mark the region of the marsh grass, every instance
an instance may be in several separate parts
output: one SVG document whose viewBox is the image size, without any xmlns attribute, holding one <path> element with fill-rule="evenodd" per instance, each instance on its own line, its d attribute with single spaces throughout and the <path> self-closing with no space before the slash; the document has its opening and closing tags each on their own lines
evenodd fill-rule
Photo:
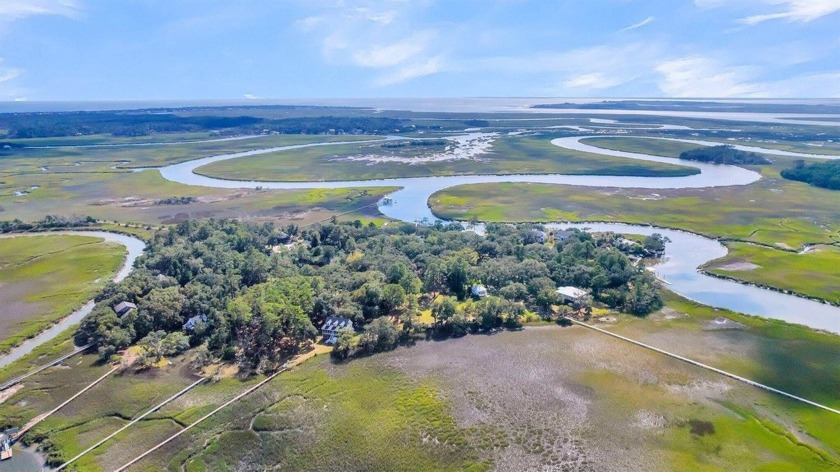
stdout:
<svg viewBox="0 0 840 472">
<path fill-rule="evenodd" d="M 198 173 L 213 177 L 236 180 L 307 181 L 367 180 L 389 178 L 446 175 L 550 173 L 608 175 L 655 176 L 678 176 L 696 174 L 696 169 L 677 165 L 638 161 L 573 151 L 559 148 L 550 143 L 551 135 L 534 137 L 499 137 L 490 152 L 475 159 L 428 162 L 419 162 L 411 164 L 391 162 L 375 163 L 348 160 L 348 156 L 376 153 L 376 149 L 367 144 L 304 149 L 267 154 L 218 162 L 197 169 Z M 427 150 L 421 147 L 415 151 L 420 158 Z M 401 150 L 406 154 L 411 150 Z"/>
<path fill-rule="evenodd" d="M 0 297 L 4 305 L 3 319 L 0 323 L 0 352 L 5 352 L 66 316 L 89 300 L 113 277 L 125 257 L 125 250 L 121 245 L 105 242 L 96 237 L 41 235 L 10 238 L 0 238 Z"/>
<path fill-rule="evenodd" d="M 715 274 L 790 291 L 840 304 L 840 248 L 833 246 L 819 246 L 807 253 L 799 253 L 745 243 L 735 242 L 726 242 L 730 254 L 706 265 L 705 269 Z M 747 261 L 760 267 L 747 270 L 734 270 L 726 269 L 727 264 Z"/>
</svg>

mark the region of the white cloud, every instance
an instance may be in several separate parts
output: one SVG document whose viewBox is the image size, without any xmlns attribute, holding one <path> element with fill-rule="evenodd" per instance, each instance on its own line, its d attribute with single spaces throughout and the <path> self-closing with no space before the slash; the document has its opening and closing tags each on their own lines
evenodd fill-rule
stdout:
<svg viewBox="0 0 840 472">
<path fill-rule="evenodd" d="M 359 7 L 355 10 L 361 17 L 369 21 L 382 25 L 388 25 L 394 20 L 398 13 L 394 10 L 378 12 L 365 7 Z"/>
<path fill-rule="evenodd" d="M 16 79 L 22 75 L 23 71 L 20 69 L 12 67 L 4 67 L 2 58 L 0 58 L 0 100 L 7 100 L 11 99 L 15 100 L 23 95 L 25 91 L 16 86 Z"/>
<path fill-rule="evenodd" d="M 429 34 L 427 33 L 419 33 L 391 44 L 380 45 L 376 45 L 366 49 L 355 52 L 352 56 L 353 62 L 362 67 L 375 68 L 384 68 L 394 66 L 400 64 L 421 54 L 426 50 Z"/>
<path fill-rule="evenodd" d="M 80 8 L 77 2 L 73 0 L 0 0 L 0 20 L 7 21 L 17 20 L 32 16 L 41 15 L 57 15 L 71 17 L 75 16 L 79 13 Z"/>
<path fill-rule="evenodd" d="M 702 8 L 716 8 L 735 4 L 740 5 L 753 6 L 758 3 L 774 7 L 775 11 L 748 16 L 737 20 L 740 24 L 753 25 L 772 20 L 786 20 L 790 22 L 798 22 L 807 23 L 840 11 L 840 0 L 760 0 L 756 1 L 738 0 L 694 0 L 695 5 Z"/>
<path fill-rule="evenodd" d="M 768 95 L 762 84 L 751 81 L 751 71 L 745 67 L 727 67 L 710 58 L 699 56 L 691 56 L 662 62 L 655 66 L 655 71 L 661 74 L 657 84 L 665 96 L 677 98 L 692 98 L 761 97 Z"/>
<path fill-rule="evenodd" d="M 376 84 L 381 86 L 392 85 L 400 83 L 416 78 L 435 74 L 443 70 L 443 62 L 441 57 L 433 57 L 419 62 L 413 62 L 402 67 L 397 68 L 386 74 L 376 79 Z"/>
<path fill-rule="evenodd" d="M 569 88 L 600 89 L 608 88 L 618 86 L 625 82 L 625 80 L 616 76 L 609 77 L 599 72 L 591 73 L 574 76 L 565 82 L 564 85 Z"/>
<path fill-rule="evenodd" d="M 316 27 L 324 21 L 324 18 L 320 16 L 311 16 L 294 21 L 293 26 L 303 31 L 310 31 Z"/>
<path fill-rule="evenodd" d="M 297 29 L 315 38 L 320 44 L 323 58 L 329 63 L 350 65 L 377 71 L 371 82 L 376 86 L 386 86 L 437 73 L 445 68 L 446 60 L 443 50 L 445 45 L 439 32 L 429 28 L 417 28 L 411 22 L 413 9 L 423 7 L 416 2 L 372 2 L 365 0 L 344 0 L 337 3 L 315 4 L 321 7 L 311 15 L 296 21 L 294 25 Z"/>
<path fill-rule="evenodd" d="M 650 24 L 655 21 L 655 16 L 650 16 L 641 21 L 628 26 L 618 31 L 620 32 L 624 32 L 633 30 L 641 28 Z"/>
<path fill-rule="evenodd" d="M 0 84 L 10 81 L 18 77 L 22 72 L 18 69 L 0 69 Z"/>
<path fill-rule="evenodd" d="M 514 74 L 514 76 L 532 76 L 524 85 L 533 93 L 541 95 L 564 96 L 600 93 L 605 89 L 617 87 L 650 75 L 651 70 L 661 60 L 664 48 L 655 42 L 635 42 L 623 44 L 602 44 L 559 52 L 545 51 L 516 56 L 485 58 L 464 62 L 462 67 L 468 71 L 487 71 L 497 74 Z"/>
</svg>

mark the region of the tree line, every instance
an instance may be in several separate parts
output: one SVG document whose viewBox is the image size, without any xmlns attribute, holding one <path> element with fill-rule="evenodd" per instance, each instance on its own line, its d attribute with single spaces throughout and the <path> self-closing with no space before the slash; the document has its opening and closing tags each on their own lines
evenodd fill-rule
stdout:
<svg viewBox="0 0 840 472">
<path fill-rule="evenodd" d="M 90 216 L 72 216 L 68 217 L 64 216 L 47 215 L 43 218 L 34 222 L 25 222 L 19 219 L 0 221 L 0 233 L 19 232 L 44 230 L 64 228 L 71 228 L 90 227 L 98 224 L 97 220 Z"/>
<path fill-rule="evenodd" d="M 103 134 L 125 137 L 143 136 L 158 133 L 195 132 L 225 130 L 230 134 L 256 134 L 268 131 L 284 134 L 322 134 L 331 133 L 362 134 L 391 133 L 409 130 L 401 120 L 386 117 L 342 116 L 298 117 L 277 119 L 248 116 L 219 116 L 207 115 L 185 116 L 171 113 L 100 111 L 94 112 L 16 113 L 0 114 L 0 129 L 7 129 L 6 138 L 10 139 L 79 136 Z"/>
<path fill-rule="evenodd" d="M 318 330 L 328 315 L 350 318 L 358 330 L 341 333 L 336 351 L 339 356 L 380 351 L 425 336 L 457 336 L 476 331 L 518 327 L 527 312 L 550 318 L 557 315 L 552 308 L 561 303 L 556 293 L 557 285 L 572 285 L 590 290 L 594 301 L 640 316 L 662 307 L 658 283 L 641 265 L 634 265 L 618 236 L 572 231 L 548 244 L 533 236 L 545 229 L 536 225 L 488 225 L 485 236 L 465 231 L 459 224 L 424 226 L 401 224 L 381 228 L 356 222 L 301 228 L 291 226 L 284 228 L 225 220 L 188 221 L 156 233 L 130 275 L 123 282 L 109 284 L 97 298 L 93 312 L 83 320 L 75 338 L 78 343 L 96 343 L 103 358 L 140 341 L 152 361 L 192 346 L 201 346 L 208 357 L 237 361 L 242 367 L 258 371 L 272 369 L 318 338 Z M 138 308 L 119 318 L 112 308 L 124 300 L 135 304 Z M 490 296 L 471 300 L 470 286 L 482 283 Z M 435 321 L 430 326 L 417 322 L 417 314 L 429 309 Z M 197 320 L 189 330 L 183 327 L 190 318 Z M 649 246 L 658 247 L 662 240 L 652 239 Z"/>
<path fill-rule="evenodd" d="M 789 180 L 804 182 L 817 187 L 835 190 L 840 190 L 840 161 L 828 161 L 824 162 L 807 164 L 801 160 L 795 161 L 794 168 L 786 169 L 781 172 L 782 177 Z"/>
<path fill-rule="evenodd" d="M 771 163 L 772 162 L 757 153 L 741 151 L 729 145 L 720 145 L 718 146 L 706 146 L 686 151 L 680 154 L 680 159 L 718 164 L 735 165 L 762 165 Z"/>
</svg>

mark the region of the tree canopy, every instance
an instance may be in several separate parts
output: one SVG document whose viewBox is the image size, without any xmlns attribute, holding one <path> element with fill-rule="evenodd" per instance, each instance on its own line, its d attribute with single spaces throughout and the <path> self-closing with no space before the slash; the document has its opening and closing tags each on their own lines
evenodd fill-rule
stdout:
<svg viewBox="0 0 840 472">
<path fill-rule="evenodd" d="M 840 161 L 829 161 L 818 163 L 807 164 L 800 160 L 795 163 L 794 168 L 783 170 L 780 175 L 785 179 L 804 182 L 817 187 L 835 190 L 840 190 Z"/>
<path fill-rule="evenodd" d="M 270 370 L 317 337 L 320 326 L 329 315 L 349 318 L 360 333 L 358 340 L 345 333 L 340 337 L 342 349 L 370 352 L 386 349 L 427 329 L 443 335 L 462 335 L 472 331 L 518 327 L 526 310 L 547 313 L 560 302 L 555 294 L 556 286 L 572 285 L 591 290 L 594 300 L 634 314 L 644 314 L 662 306 L 658 284 L 650 274 L 627 257 L 638 249 L 627 249 L 614 234 L 593 235 L 579 230 L 556 244 L 535 241 L 531 236 L 538 225 L 488 225 L 485 236 L 466 231 L 458 224 L 422 227 L 406 224 L 379 228 L 358 223 L 324 224 L 303 229 L 293 226 L 285 228 L 226 220 L 188 221 L 156 233 L 130 275 L 119 284 L 110 283 L 102 292 L 92 313 L 83 321 L 77 335 L 78 343 L 96 342 L 103 357 L 141 341 L 157 359 L 162 341 L 182 330 L 192 346 L 206 343 L 208 352 L 254 370 Z M 425 328 L 412 321 L 424 303 L 436 321 Z M 123 300 L 137 304 L 137 309 L 119 319 L 112 308 Z M 472 284 L 483 284 L 491 295 L 478 301 L 468 298 Z M 661 252 L 664 241 L 652 236 L 641 251 Z M 183 327 L 188 319 L 198 316 L 203 320 L 187 330 Z M 183 346 L 182 337 L 169 343 Z"/>
<path fill-rule="evenodd" d="M 737 165 L 760 165 L 772 163 L 768 159 L 756 153 L 741 151 L 729 145 L 721 145 L 717 146 L 705 146 L 680 153 L 680 159 L 718 164 Z"/>
</svg>

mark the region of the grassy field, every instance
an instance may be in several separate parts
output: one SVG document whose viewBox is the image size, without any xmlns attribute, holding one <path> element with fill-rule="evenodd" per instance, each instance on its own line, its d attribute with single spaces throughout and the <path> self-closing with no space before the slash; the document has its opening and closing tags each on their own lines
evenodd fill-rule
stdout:
<svg viewBox="0 0 840 472">
<path fill-rule="evenodd" d="M 199 168 L 198 172 L 204 175 L 236 180 L 262 180 L 285 181 L 373 179 L 426 176 L 432 175 L 552 173 L 610 175 L 655 176 L 677 176 L 695 174 L 697 169 L 667 164 L 637 161 L 572 151 L 558 148 L 550 143 L 551 136 L 531 137 L 501 137 L 496 140 L 490 153 L 471 159 L 411 163 L 354 161 L 347 157 L 382 152 L 378 144 L 353 145 L 324 148 L 313 148 L 281 152 L 219 162 Z M 421 157 L 426 150 L 417 148 L 416 153 Z"/>
<path fill-rule="evenodd" d="M 484 221 L 617 221 L 679 228 L 717 238 L 754 242 L 787 250 L 800 249 L 808 244 L 821 243 L 833 244 L 840 241 L 840 192 L 816 188 L 779 178 L 778 171 L 792 164 L 792 159 L 775 157 L 776 164 L 759 168 L 764 178 L 752 185 L 704 189 L 656 190 L 593 188 L 522 183 L 484 184 L 454 187 L 432 195 L 429 203 L 436 215 L 443 218 L 468 220 L 474 217 Z M 836 266 L 832 251 L 798 259 L 769 247 L 753 247 L 732 257 L 763 267 L 754 271 L 734 271 L 726 275 L 831 300 L 837 300 Z M 685 144 L 632 138 L 600 138 L 589 142 L 621 150 L 676 156 L 686 148 Z"/>
<path fill-rule="evenodd" d="M 117 244 L 107 243 L 98 238 L 77 236 L 28 236 L 12 238 L 0 238 L 0 305 L 4 307 L 0 323 L 0 352 L 4 352 L 36 334 L 90 300 L 114 275 L 125 257 L 125 249 Z"/>
<path fill-rule="evenodd" d="M 804 254 L 774 249 L 747 243 L 730 242 L 726 244 L 730 252 L 727 256 L 707 265 L 705 269 L 715 274 L 779 288 L 810 296 L 828 300 L 836 304 L 840 304 L 840 264 L 840 248 L 833 246 L 818 246 Z"/>
<path fill-rule="evenodd" d="M 553 467 L 575 470 L 778 470 L 783 469 L 832 470 L 840 465 L 840 444 L 831 429 L 840 426 L 840 420 L 695 368 L 579 328 L 544 327 L 493 336 L 475 336 L 438 343 L 432 342 L 336 367 L 319 360 L 275 381 L 261 394 L 238 405 L 202 433 L 166 448 L 163 458 L 147 461 L 140 470 L 170 469 L 212 470 L 281 464 L 282 470 L 319 470 L 332 464 L 343 470 L 448 470 L 454 467 L 528 468 Z M 840 340 L 834 336 L 816 334 L 727 313 L 733 319 L 750 322 L 747 329 L 734 332 L 703 331 L 702 325 L 722 313 L 675 298 L 669 301 L 670 310 L 647 321 L 625 316 L 614 329 L 681 352 L 836 406 L 835 392 L 840 378 L 836 353 Z M 822 379 L 813 384 L 785 374 L 797 362 L 806 362 L 807 375 Z M 678 312 L 676 321 L 665 319 Z"/>
<path fill-rule="evenodd" d="M 651 154 L 669 157 L 678 157 L 681 152 L 697 148 L 697 145 L 631 137 L 599 138 L 582 139 L 584 143 L 603 148 Z M 813 143 L 818 145 L 810 145 L 803 143 L 782 142 L 758 139 L 728 139 L 716 138 L 708 136 L 696 137 L 692 136 L 691 139 L 707 140 L 717 142 L 750 146 L 787 151 L 823 155 L 840 155 L 840 144 L 827 142 Z M 776 157 L 772 155 L 768 156 L 772 159 Z"/>
<path fill-rule="evenodd" d="M 445 218 L 468 220 L 474 217 L 484 221 L 617 221 L 675 227 L 715 237 L 740 239 L 787 248 L 797 248 L 810 243 L 835 242 L 840 228 L 840 192 L 818 189 L 798 183 L 768 178 L 748 186 L 707 189 L 658 190 L 588 188 L 542 184 L 519 183 L 481 184 L 449 188 L 432 196 L 429 203 L 436 215 Z"/>
<path fill-rule="evenodd" d="M 24 196 L 0 195 L 0 218 L 7 219 L 19 218 L 25 221 L 36 220 L 48 214 L 66 214 L 89 215 L 104 220 L 158 225 L 178 222 L 187 218 L 228 217 L 282 223 L 307 223 L 370 205 L 395 188 L 289 190 L 217 189 L 183 185 L 164 180 L 156 170 L 138 172 L 26 175 L 20 175 L 0 185 L 0 192 L 5 188 L 27 188 L 37 184 L 39 188 Z M 196 197 L 196 202 L 180 205 L 162 205 L 157 201 L 170 197 Z M 376 217 L 378 212 L 373 207 L 351 217 Z"/>
<path fill-rule="evenodd" d="M 74 147 L 59 147 L 46 149 L 28 148 L 14 149 L 0 154 L 0 160 L 3 164 L 3 170 L 0 175 L 11 175 L 24 172 L 41 172 L 44 167 L 50 172 L 74 172 L 109 171 L 113 165 L 122 168 L 157 167 L 209 156 L 282 146 L 326 142 L 371 140 L 381 138 L 374 136 L 281 135 L 268 135 L 243 140 L 200 142 L 181 142 L 175 140 L 166 145 L 134 146 Z M 77 139 L 91 139 L 87 137 L 78 138 L 49 138 L 46 142 L 62 145 Z M 116 140 L 120 143 L 145 143 L 149 140 L 141 138 L 137 141 Z M 40 141 L 35 143 L 23 143 L 30 145 L 41 145 Z M 162 137 L 163 141 L 173 138 Z"/>
<path fill-rule="evenodd" d="M 812 188 L 806 185 L 781 179 L 778 172 L 792 164 L 792 159 L 775 156 L 776 164 L 755 169 L 762 173 L 763 179 L 751 185 L 702 189 L 664 189 L 658 190 L 586 188 L 540 184 L 503 184 L 463 186 L 444 190 L 433 196 L 430 203 L 437 215 L 448 218 L 469 219 L 474 216 L 487 221 L 601 220 L 653 224 L 679 228 L 717 237 L 741 239 L 772 245 L 797 248 L 805 244 L 833 241 L 840 227 L 837 222 L 840 217 L 840 192 Z M 681 143 L 632 138 L 593 138 L 588 142 L 630 152 L 644 152 L 675 157 L 689 146 Z"/>
<path fill-rule="evenodd" d="M 154 226 L 178 222 L 187 218 L 226 217 L 275 222 L 281 224 L 292 223 L 305 224 L 329 218 L 333 215 L 349 212 L 344 218 L 379 222 L 384 221 L 375 209 L 368 207 L 393 188 L 325 190 L 266 191 L 204 188 L 177 184 L 163 180 L 157 171 L 132 172 L 115 168 L 157 166 L 207 156 L 276 146 L 328 141 L 378 139 L 368 136 L 273 135 L 244 140 L 200 143 L 182 143 L 164 146 L 136 146 L 85 148 L 17 149 L 0 158 L 0 219 L 37 220 L 49 214 L 64 214 L 90 215 L 102 220 L 137 223 Z M 120 143 L 125 139 L 96 136 L 51 139 L 26 142 L 30 145 L 63 144 Z M 164 205 L 158 201 L 171 197 L 194 197 L 195 201 L 182 205 Z M 194 139 L 203 137 L 190 135 L 165 135 L 160 140 Z M 156 140 L 146 136 L 136 142 Z"/>
<path fill-rule="evenodd" d="M 321 355 L 287 373 L 147 459 L 133 470 L 222 470 L 277 467 L 281 470 L 479 470 L 553 467 L 563 470 L 751 470 L 833 470 L 840 466 L 840 418 L 582 328 L 549 326 L 438 342 L 421 342 L 413 347 L 337 365 Z M 840 337 L 707 307 L 668 294 L 666 309 L 645 319 L 623 315 L 602 327 L 834 407 L 840 407 L 836 393 L 840 385 Z M 81 450 L 192 380 L 187 358 L 181 356 L 162 368 L 112 377 L 39 427 L 37 433 L 49 436 L 63 458 Z M 231 378 L 200 386 L 94 452 L 78 465 L 83 470 L 111 470 L 261 379 L 256 377 L 243 381 Z M 108 369 L 88 355 L 38 375 L 0 406 L 0 416 L 13 424 L 21 422 L 56 404 Z M 708 331 L 704 325 L 720 315 L 743 324 L 742 330 Z"/>
<path fill-rule="evenodd" d="M 683 152 L 694 149 L 700 146 L 694 144 L 652 139 L 633 137 L 597 137 L 580 140 L 585 144 L 607 149 L 669 157 L 677 157 Z"/>
<path fill-rule="evenodd" d="M 207 132 L 200 132 L 186 133 L 169 133 L 153 134 L 145 136 L 122 137 L 105 134 L 78 136 L 48 137 L 40 138 L 8 139 L 3 140 L 17 145 L 30 147 L 35 146 L 80 146 L 125 144 L 194 141 L 199 140 L 218 139 L 218 136 L 214 136 Z"/>
</svg>

